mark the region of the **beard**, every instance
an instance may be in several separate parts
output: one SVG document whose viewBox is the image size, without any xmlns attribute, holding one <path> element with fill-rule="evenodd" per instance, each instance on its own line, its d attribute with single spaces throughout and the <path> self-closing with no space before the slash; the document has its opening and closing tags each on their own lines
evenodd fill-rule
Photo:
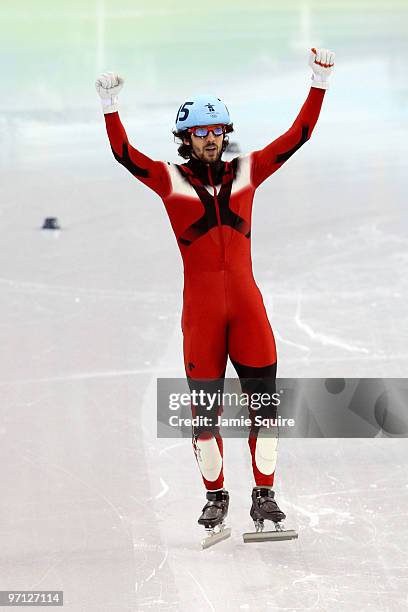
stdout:
<svg viewBox="0 0 408 612">
<path fill-rule="evenodd" d="M 218 146 L 219 145 L 213 145 L 206 147 L 200 151 L 193 151 L 194 155 L 201 161 L 208 163 L 213 163 L 217 162 L 220 158 L 222 153 L 222 145 Z"/>
</svg>

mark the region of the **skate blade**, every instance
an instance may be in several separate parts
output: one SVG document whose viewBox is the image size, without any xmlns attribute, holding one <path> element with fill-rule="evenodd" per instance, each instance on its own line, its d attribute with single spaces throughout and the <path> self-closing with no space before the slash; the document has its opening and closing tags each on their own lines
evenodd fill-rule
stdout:
<svg viewBox="0 0 408 612">
<path fill-rule="evenodd" d="M 230 537 L 231 535 L 231 528 L 225 528 L 223 529 L 217 533 L 211 535 L 201 541 L 201 545 L 203 550 L 208 548 L 217 543 Z"/>
<path fill-rule="evenodd" d="M 243 536 L 244 543 L 258 542 L 267 541 L 278 541 L 296 539 L 298 538 L 298 533 L 293 530 L 277 530 L 275 531 L 266 531 L 252 532 L 244 533 Z"/>
</svg>

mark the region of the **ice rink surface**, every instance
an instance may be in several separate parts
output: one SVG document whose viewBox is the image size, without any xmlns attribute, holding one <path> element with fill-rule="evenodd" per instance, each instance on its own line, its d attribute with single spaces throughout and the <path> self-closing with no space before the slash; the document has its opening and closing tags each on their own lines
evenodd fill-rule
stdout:
<svg viewBox="0 0 408 612">
<path fill-rule="evenodd" d="M 243 545 L 241 533 L 250 529 L 251 470 L 246 440 L 225 440 L 225 475 L 231 498 L 232 538 L 206 551 L 200 551 L 201 529 L 196 522 L 205 498 L 189 440 L 156 439 L 156 377 L 183 377 L 181 328 L 182 263 L 162 202 L 113 160 L 93 83 L 101 70 L 118 70 L 127 81 L 120 98 L 121 116 L 132 144 L 154 158 L 178 161 L 170 132 L 178 105 L 193 91 L 214 91 L 226 101 L 236 127 L 232 138 L 244 153 L 263 146 L 290 126 L 308 92 L 307 50 L 312 46 L 330 47 L 337 53 L 337 65 L 312 140 L 258 190 L 254 204 L 252 241 L 254 270 L 277 339 L 280 377 L 406 377 L 408 372 L 407 279 L 408 250 L 406 190 L 408 5 L 404 2 L 260 2 L 222 2 L 210 7 L 160 2 L 36 2 L 23 1 L 0 9 L 3 89 L 0 99 L 1 175 L 0 218 L 0 458 L 1 464 L 0 589 L 64 590 L 64 609 L 71 612 L 313 610 L 317 612 L 399 612 L 408 608 L 408 480 L 406 439 L 281 440 L 276 481 L 278 501 L 288 516 L 286 525 L 299 531 L 298 541 Z M 39 230 L 45 216 L 58 216 L 63 230 L 57 233 Z"/>
</svg>

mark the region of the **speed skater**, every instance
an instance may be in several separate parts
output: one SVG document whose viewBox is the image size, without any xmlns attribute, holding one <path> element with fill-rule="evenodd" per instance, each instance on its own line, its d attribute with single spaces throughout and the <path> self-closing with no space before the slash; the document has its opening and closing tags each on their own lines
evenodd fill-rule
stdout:
<svg viewBox="0 0 408 612">
<path fill-rule="evenodd" d="M 325 49 L 312 49 L 309 58 L 312 76 L 310 91 L 292 126 L 282 135 L 263 148 L 227 161 L 222 159 L 233 125 L 227 107 L 218 96 L 206 94 L 193 96 L 181 104 L 178 110 L 173 133 L 179 140 L 178 154 L 187 161 L 181 164 L 152 160 L 131 145 L 118 114 L 118 94 L 124 83 L 123 78 L 114 73 L 104 73 L 96 80 L 96 88 L 101 98 L 108 136 L 114 157 L 135 177 L 158 194 L 163 201 L 181 253 L 184 269 L 182 328 L 185 371 L 191 390 L 203 388 L 205 382 L 206 390 L 219 391 L 223 386 L 228 356 L 238 375 L 244 393 L 260 392 L 275 393 L 277 359 L 275 342 L 261 293 L 254 279 L 251 258 L 251 214 L 255 190 L 285 163 L 310 138 L 318 118 L 334 61 L 334 53 Z M 207 501 L 199 521 L 208 529 L 222 523 L 228 511 L 229 494 L 224 488 L 222 436 L 215 422 L 223 406 L 213 407 L 212 421 L 207 418 L 205 426 L 193 427 L 192 436 L 195 455 L 207 493 Z M 253 422 L 248 439 L 254 479 L 251 514 L 254 520 L 269 518 L 276 523 L 286 517 L 275 501 L 273 488 L 277 454 L 278 437 L 265 431 Z M 262 418 L 276 418 L 276 407 L 262 407 Z M 208 417 L 207 406 L 193 410 L 194 417 L 203 410 Z"/>
</svg>

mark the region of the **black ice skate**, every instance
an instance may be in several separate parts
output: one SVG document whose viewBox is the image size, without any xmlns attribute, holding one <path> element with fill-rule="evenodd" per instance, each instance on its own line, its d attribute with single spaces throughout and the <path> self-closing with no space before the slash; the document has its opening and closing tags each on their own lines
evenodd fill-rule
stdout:
<svg viewBox="0 0 408 612">
<path fill-rule="evenodd" d="M 286 530 L 282 522 L 287 517 L 279 508 L 274 498 L 274 491 L 268 488 L 254 487 L 252 494 L 252 506 L 250 511 L 250 515 L 254 522 L 256 532 L 242 534 L 245 543 L 251 542 L 277 540 L 285 540 L 298 538 L 298 534 L 293 530 Z M 274 530 L 270 531 L 264 531 L 264 524 L 265 520 L 271 521 L 274 526 Z"/>
<path fill-rule="evenodd" d="M 204 507 L 201 515 L 197 522 L 204 526 L 208 535 L 201 543 L 203 549 L 207 548 L 220 541 L 230 537 L 231 533 L 231 529 L 225 527 L 225 520 L 228 514 L 229 496 L 228 491 L 224 490 L 217 491 L 207 491 L 206 497 L 208 501 Z"/>
</svg>

